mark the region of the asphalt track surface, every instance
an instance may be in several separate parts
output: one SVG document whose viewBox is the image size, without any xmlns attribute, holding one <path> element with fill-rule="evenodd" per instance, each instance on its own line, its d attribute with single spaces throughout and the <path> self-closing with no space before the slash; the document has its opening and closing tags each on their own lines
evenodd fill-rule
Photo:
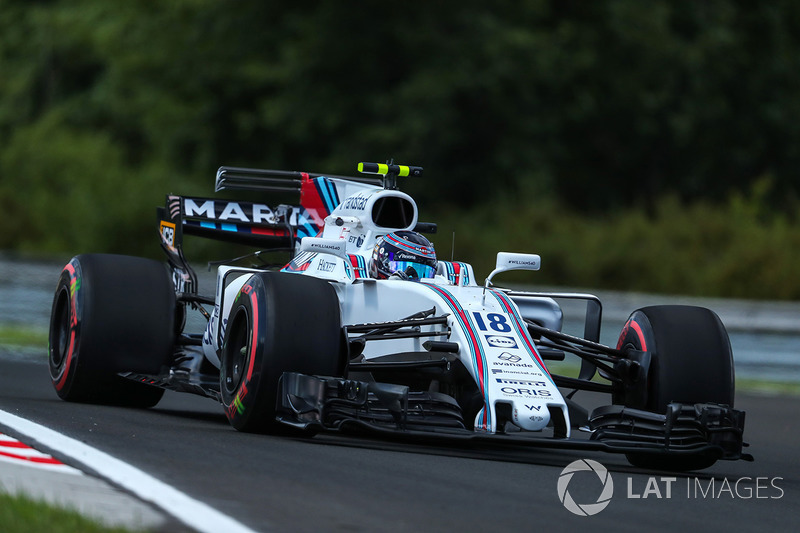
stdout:
<svg viewBox="0 0 800 533">
<path fill-rule="evenodd" d="M 621 455 L 546 449 L 505 449 L 402 444 L 367 439 L 319 437 L 310 440 L 239 433 L 230 428 L 219 405 L 199 397 L 168 392 L 156 408 L 145 410 L 67 403 L 58 399 L 51 387 L 44 358 L 0 358 L 0 409 L 46 426 L 117 457 L 230 516 L 256 531 L 465 531 L 556 531 L 586 528 L 592 531 L 800 531 L 800 463 L 798 459 L 800 398 L 738 395 L 736 407 L 748 411 L 745 436 L 756 462 L 719 462 L 711 468 L 691 476 L 645 471 L 631 467 Z M 598 461 L 610 471 L 615 488 L 609 505 L 595 516 L 573 516 L 560 502 L 556 487 L 563 467 L 583 457 Z M 600 479 L 588 472 L 576 474 L 567 488 L 577 503 L 594 503 L 601 491 Z"/>
</svg>

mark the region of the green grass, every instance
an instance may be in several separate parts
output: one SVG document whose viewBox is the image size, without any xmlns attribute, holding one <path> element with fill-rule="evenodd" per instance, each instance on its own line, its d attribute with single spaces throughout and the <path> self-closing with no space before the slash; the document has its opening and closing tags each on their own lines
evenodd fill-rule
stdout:
<svg viewBox="0 0 800 533">
<path fill-rule="evenodd" d="M 736 391 L 739 392 L 774 395 L 800 395 L 800 383 L 778 382 L 750 379 L 736 379 Z"/>
<path fill-rule="evenodd" d="M 4 325 L 0 325 L 0 346 L 30 347 L 46 349 L 48 344 L 48 332 L 44 329 Z"/>
<path fill-rule="evenodd" d="M 131 530 L 117 527 L 112 528 L 100 524 L 83 516 L 77 512 L 55 507 L 45 503 L 34 501 L 24 496 L 0 494 L 0 529 L 5 533 L 24 533 L 37 532 L 60 533 L 124 533 Z"/>
</svg>

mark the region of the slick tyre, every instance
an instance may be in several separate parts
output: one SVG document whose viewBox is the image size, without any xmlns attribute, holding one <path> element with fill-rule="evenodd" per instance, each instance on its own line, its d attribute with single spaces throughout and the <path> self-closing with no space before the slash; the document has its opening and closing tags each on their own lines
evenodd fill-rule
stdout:
<svg viewBox="0 0 800 533">
<path fill-rule="evenodd" d="M 651 359 L 647 382 L 641 385 L 647 389 L 639 396 L 645 398 L 645 404 L 629 406 L 663 414 L 671 402 L 688 404 L 703 403 L 717 403 L 734 407 L 734 370 L 732 353 L 728 334 L 718 316 L 712 310 L 693 306 L 665 305 L 642 308 L 632 313 L 622 330 L 618 343 L 620 349 L 627 347 L 649 352 Z M 635 466 L 673 470 L 694 470 L 708 467 L 716 461 L 715 457 L 700 456 L 686 457 L 670 457 L 642 454 L 627 454 L 628 461 Z"/>
<path fill-rule="evenodd" d="M 68 401 L 147 407 L 155 405 L 163 395 L 164 390 L 120 377 L 117 373 L 159 374 L 171 358 L 175 338 L 174 325 L 176 310 L 175 294 L 172 283 L 163 264 L 144 258 L 101 254 L 87 254 L 74 257 L 62 270 L 55 292 L 49 331 L 49 367 L 52 383 L 59 397 Z"/>
<path fill-rule="evenodd" d="M 275 272 L 254 274 L 241 288 L 232 306 L 227 325 L 221 354 L 220 383 L 221 397 L 228 420 L 235 429 L 246 432 L 275 432 L 278 428 L 276 417 L 279 379 L 284 372 L 296 372 L 312 375 L 342 376 L 345 361 L 342 340 L 339 302 L 333 287 L 326 281 L 301 275 Z"/>
</svg>

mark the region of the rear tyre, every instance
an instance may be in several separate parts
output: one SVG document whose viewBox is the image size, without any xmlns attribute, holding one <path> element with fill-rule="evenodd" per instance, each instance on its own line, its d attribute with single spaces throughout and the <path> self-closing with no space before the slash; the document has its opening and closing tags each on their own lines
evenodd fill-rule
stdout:
<svg viewBox="0 0 800 533">
<path fill-rule="evenodd" d="M 52 382 L 58 396 L 64 400 L 152 408 L 164 394 L 162 389 L 129 380 L 118 376 L 119 371 L 143 374 L 159 374 L 163 366 L 169 364 L 174 344 L 175 296 L 173 285 L 163 264 L 152 260 L 135 257 L 100 254 L 87 254 L 74 257 L 63 269 L 56 288 L 51 316 L 49 338 L 49 369 Z"/>
<path fill-rule="evenodd" d="M 239 291 L 230 312 L 221 353 L 220 383 L 221 397 L 229 421 L 235 429 L 247 432 L 275 432 L 279 426 L 275 419 L 278 396 L 279 379 L 284 372 L 297 372 L 310 375 L 339 376 L 343 374 L 345 359 L 342 341 L 340 312 L 338 298 L 332 286 L 326 281 L 296 274 L 266 272 L 253 275 Z"/>
<path fill-rule="evenodd" d="M 646 388 L 642 396 L 646 399 L 644 405 L 629 405 L 635 408 L 665 414 L 669 403 L 674 402 L 687 404 L 704 403 L 717 403 L 734 407 L 734 366 L 729 338 L 724 326 L 716 313 L 708 309 L 694 306 L 665 305 L 648 307 L 634 311 L 623 328 L 617 346 L 620 350 L 627 347 L 649 352 L 651 359 Z M 705 468 L 712 465 L 717 458 L 708 456 L 674 457 L 632 453 L 625 456 L 634 466 L 672 470 L 692 470 Z"/>
</svg>

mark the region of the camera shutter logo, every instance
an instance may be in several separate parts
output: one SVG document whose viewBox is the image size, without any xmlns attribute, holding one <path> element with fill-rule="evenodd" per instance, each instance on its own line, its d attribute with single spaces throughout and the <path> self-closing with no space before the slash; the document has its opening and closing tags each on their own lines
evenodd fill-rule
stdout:
<svg viewBox="0 0 800 533">
<path fill-rule="evenodd" d="M 613 492 L 613 480 L 605 467 L 601 464 L 595 461 L 588 459 L 581 459 L 568 464 L 561 473 L 557 485 L 557 490 L 560 501 L 568 511 L 580 516 L 592 516 L 602 511 L 610 502 Z M 577 504 L 567 490 L 574 473 L 583 471 L 594 472 L 598 477 L 603 485 L 602 490 L 595 503 Z"/>
</svg>

